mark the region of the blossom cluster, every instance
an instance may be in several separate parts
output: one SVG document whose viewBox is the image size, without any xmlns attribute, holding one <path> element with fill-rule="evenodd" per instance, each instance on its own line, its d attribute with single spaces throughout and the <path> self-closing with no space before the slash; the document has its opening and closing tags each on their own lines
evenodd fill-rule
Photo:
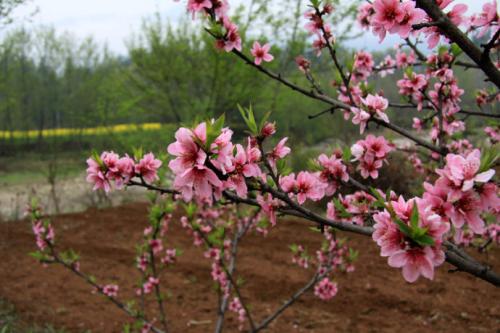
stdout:
<svg viewBox="0 0 500 333">
<path fill-rule="evenodd" d="M 213 197 L 217 199 L 221 197 L 223 189 L 233 189 L 242 197 L 246 197 L 248 189 L 244 179 L 258 177 L 262 174 L 258 163 L 261 159 L 261 153 L 256 144 L 255 140 L 248 140 L 246 148 L 239 144 L 234 145 L 231 141 L 233 132 L 227 128 L 216 130 L 211 127 L 211 133 L 217 136 L 211 142 L 207 142 L 207 123 L 203 122 L 194 129 L 180 128 L 175 135 L 176 141 L 168 146 L 168 153 L 176 157 L 168 164 L 175 176 L 174 188 L 179 191 L 186 202 L 194 198 L 200 202 L 212 203 Z M 278 153 L 278 157 L 284 154 Z"/>
<path fill-rule="evenodd" d="M 350 149 L 355 161 L 359 162 L 357 169 L 359 170 L 362 177 L 366 179 L 370 177 L 374 179 L 378 178 L 379 170 L 388 156 L 389 152 L 393 150 L 393 146 L 387 142 L 387 140 L 382 136 L 376 137 L 370 134 L 363 140 L 358 140 Z"/>
<path fill-rule="evenodd" d="M 164 239 L 168 231 L 169 225 L 172 219 L 172 214 L 168 211 L 172 208 L 165 208 L 165 211 L 160 214 L 152 215 L 151 221 L 151 225 L 145 228 L 143 234 L 144 241 L 142 245 L 137 248 L 138 252 L 136 259 L 136 265 L 142 275 L 142 283 L 136 291 L 136 295 L 146 295 L 152 293 L 155 287 L 159 285 L 160 281 L 156 271 L 160 268 L 167 267 L 175 263 L 179 254 L 177 250 L 173 248 L 165 248 L 164 243 Z M 153 206 L 153 211 L 156 211 L 157 206 Z"/>
<path fill-rule="evenodd" d="M 331 275 L 336 272 L 344 272 L 349 273 L 354 271 L 354 262 L 357 258 L 357 251 L 353 250 L 346 245 L 345 240 L 337 240 L 335 233 L 330 229 L 323 231 L 324 240 L 320 249 L 316 251 L 316 259 L 312 258 L 307 252 L 303 245 L 294 245 L 290 247 L 293 254 L 292 262 L 305 269 L 309 268 L 311 264 L 316 266 L 316 275 L 318 279 L 314 288 L 314 294 L 319 298 L 323 300 L 328 300 L 332 298 L 337 294 L 338 288 L 336 283 L 332 281 Z"/>
<path fill-rule="evenodd" d="M 305 27 L 309 34 L 314 35 L 316 38 L 312 44 L 317 56 L 320 56 L 322 51 L 328 44 L 335 43 L 335 38 L 332 33 L 331 25 L 324 21 L 324 16 L 331 14 L 334 10 L 333 6 L 329 3 L 325 3 L 322 8 L 314 8 L 306 12 L 304 16 L 308 21 Z"/>
<path fill-rule="evenodd" d="M 329 278 L 325 277 L 319 282 L 315 285 L 314 292 L 315 295 L 322 300 L 329 300 L 335 296 L 337 294 L 338 290 L 337 283 L 332 282 Z"/>
<path fill-rule="evenodd" d="M 352 114 L 354 115 L 352 120 L 353 124 L 360 125 L 360 131 L 361 135 L 365 130 L 368 122 L 372 117 L 374 117 L 387 123 L 389 123 L 389 119 L 385 111 L 388 107 L 388 100 L 382 96 L 369 94 L 364 98 L 360 98 L 361 104 L 357 107 L 352 107 L 351 110 Z"/>
<path fill-rule="evenodd" d="M 159 178 L 157 173 L 162 164 L 161 161 L 155 158 L 154 154 L 150 153 L 146 154 L 138 161 L 126 155 L 122 157 L 113 152 L 103 152 L 100 156 L 96 155 L 87 160 L 87 181 L 94 184 L 94 190 L 102 189 L 106 192 L 110 192 L 113 182 L 117 188 L 120 189 L 136 176 L 142 180 L 148 183 L 152 183 Z"/>
<path fill-rule="evenodd" d="M 373 213 L 372 206 L 376 199 L 371 195 L 363 191 L 358 191 L 344 196 L 340 194 L 335 200 L 328 202 L 326 216 L 330 219 L 336 221 L 360 225 L 364 225 L 366 220 L 368 220 L 372 213 Z"/>
<path fill-rule="evenodd" d="M 102 290 L 103 294 L 109 297 L 116 297 L 118 296 L 119 286 L 115 284 L 113 284 L 103 285 Z"/>
<path fill-rule="evenodd" d="M 359 7 L 357 19 L 358 23 L 365 29 L 371 29 L 374 34 L 378 36 L 381 42 L 386 37 L 387 33 L 394 34 L 398 34 L 402 39 L 407 38 L 412 35 L 415 36 L 422 34 L 427 38 L 428 47 L 432 49 L 441 41 L 442 34 L 438 27 L 431 24 L 425 25 L 418 29 L 414 29 L 414 24 L 427 23 L 433 22 L 424 11 L 416 7 L 415 1 L 407 0 L 403 1 L 397 0 L 376 0 L 371 3 L 365 3 Z M 439 0 L 437 3 L 440 9 L 444 11 L 449 20 L 455 25 L 464 27 L 469 31 L 479 30 L 478 37 L 482 37 L 488 32 L 495 33 L 499 27 L 499 19 L 496 0 L 491 1 L 484 4 L 481 13 L 468 17 L 465 14 L 468 8 L 465 4 L 455 4 L 450 10 L 450 5 L 454 0 Z"/>
<path fill-rule="evenodd" d="M 473 232 L 477 234 L 483 234 L 485 230 L 485 224 L 480 215 L 486 212 L 490 212 L 498 216 L 500 208 L 500 200 L 498 197 L 498 188 L 496 184 L 490 181 L 495 173 L 493 169 L 480 170 L 481 166 L 481 152 L 477 149 L 475 149 L 465 156 L 454 154 L 448 154 L 446 157 L 446 164 L 444 168 L 435 170 L 440 177 L 432 184 L 428 183 L 424 183 L 425 190 L 423 197 L 430 208 L 441 216 L 444 221 L 450 222 L 457 230 L 456 235 L 458 239 L 461 234 L 460 229 L 466 226 Z"/>
<path fill-rule="evenodd" d="M 497 221 L 500 211 L 500 202 L 497 185 L 490 181 L 494 174 L 494 169 L 488 169 L 481 172 L 480 168 L 481 164 L 480 151 L 476 149 L 464 156 L 455 154 L 447 154 L 445 168 L 435 170 L 440 177 L 432 184 L 424 183 L 425 191 L 421 198 L 416 198 L 406 201 L 401 197 L 396 200 L 390 200 L 384 211 L 373 215 L 375 221 L 373 238 L 381 248 L 381 255 L 388 257 L 388 262 L 391 267 L 403 267 L 403 276 L 408 282 L 413 282 L 421 275 L 429 279 L 433 279 L 434 273 L 434 267 L 441 265 L 444 260 L 444 253 L 441 246 L 445 239 L 453 234 L 457 243 L 467 243 L 466 238 L 475 234 L 484 235 L 487 231 L 492 233 L 492 240 L 496 239 L 497 224 L 486 225 L 481 216 L 486 213 L 493 214 Z"/>
<path fill-rule="evenodd" d="M 434 279 L 434 268 L 441 265 L 445 258 L 444 252 L 441 247 L 445 235 L 451 227 L 442 221 L 441 217 L 430 209 L 422 199 L 416 198 L 406 201 L 401 196 L 397 200 L 391 200 L 387 208 L 383 211 L 373 215 L 375 231 L 372 236 L 381 249 L 381 256 L 388 257 L 388 263 L 391 267 L 402 268 L 403 277 L 409 282 L 414 282 L 421 275 L 429 279 Z"/>
<path fill-rule="evenodd" d="M 35 220 L 32 225 L 32 230 L 36 238 L 36 242 L 37 246 L 40 251 L 46 251 L 48 244 L 53 242 L 55 234 L 52 226 L 50 222 L 39 220 Z"/>
<path fill-rule="evenodd" d="M 243 330 L 243 326 L 245 321 L 246 321 L 246 313 L 238 297 L 234 297 L 232 301 L 229 304 L 229 305 L 228 309 L 232 312 L 236 313 L 238 315 L 239 329 L 240 331 Z"/>
</svg>

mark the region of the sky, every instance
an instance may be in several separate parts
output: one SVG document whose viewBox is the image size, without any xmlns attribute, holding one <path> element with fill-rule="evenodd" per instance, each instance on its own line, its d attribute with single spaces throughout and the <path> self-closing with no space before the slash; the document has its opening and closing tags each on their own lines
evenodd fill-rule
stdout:
<svg viewBox="0 0 500 333">
<path fill-rule="evenodd" d="M 118 54 L 125 55 L 127 51 L 126 46 L 126 40 L 134 32 L 138 32 L 143 18 L 153 15 L 157 12 L 174 23 L 187 15 L 185 9 L 185 0 L 177 2 L 173 0 L 30 0 L 28 3 L 17 9 L 14 14 L 17 22 L 21 22 L 28 27 L 42 24 L 54 26 L 60 32 L 67 31 L 82 39 L 91 35 L 100 43 L 107 43 L 110 50 Z M 362 37 L 350 43 L 355 47 L 362 47 L 370 50 L 381 49 L 393 46 L 397 42 L 398 38 L 387 38 L 383 44 L 379 45 L 376 38 L 368 31 Z M 479 11 L 486 0 L 463 0 L 457 1 L 469 5 L 469 13 Z M 251 0 L 231 0 L 230 3 L 235 6 L 241 3 L 249 3 Z"/>
</svg>

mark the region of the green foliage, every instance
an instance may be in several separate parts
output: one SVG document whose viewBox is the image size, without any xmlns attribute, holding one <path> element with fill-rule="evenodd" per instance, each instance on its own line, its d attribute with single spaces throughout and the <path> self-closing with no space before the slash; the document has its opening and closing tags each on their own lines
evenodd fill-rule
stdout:
<svg viewBox="0 0 500 333">
<path fill-rule="evenodd" d="M 484 172 L 494 167 L 500 157 L 500 148 L 498 144 L 482 150 L 482 153 L 480 165 L 479 172 Z"/>
</svg>

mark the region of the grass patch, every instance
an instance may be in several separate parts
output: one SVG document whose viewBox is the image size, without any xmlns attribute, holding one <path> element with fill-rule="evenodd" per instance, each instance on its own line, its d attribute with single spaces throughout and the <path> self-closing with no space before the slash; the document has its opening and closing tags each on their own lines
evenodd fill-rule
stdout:
<svg viewBox="0 0 500 333">
<path fill-rule="evenodd" d="M 53 156 L 46 156 L 41 154 L 32 153 L 17 157 L 4 157 L 0 158 L 0 185 L 6 186 L 9 185 L 20 185 L 32 183 L 39 183 L 48 182 L 48 177 L 51 165 L 55 167 L 57 180 L 74 177 L 81 173 L 85 170 L 85 160 L 81 154 L 77 153 L 69 153 L 59 154 L 57 157 Z"/>
<path fill-rule="evenodd" d="M 24 322 L 19 318 L 13 305 L 6 301 L 7 300 L 0 299 L 0 333 L 62 333 L 66 333 L 66 331 L 62 329 L 55 329 L 52 325 L 46 324 L 42 327 L 37 325 L 31 325 Z"/>
</svg>

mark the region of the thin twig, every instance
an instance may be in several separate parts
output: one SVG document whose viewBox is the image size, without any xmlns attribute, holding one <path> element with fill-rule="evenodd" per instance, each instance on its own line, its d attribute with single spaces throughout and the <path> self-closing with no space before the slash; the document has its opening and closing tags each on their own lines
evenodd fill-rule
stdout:
<svg viewBox="0 0 500 333">
<path fill-rule="evenodd" d="M 273 321 L 280 315 L 306 292 L 312 288 L 320 279 L 320 275 L 316 273 L 310 281 L 304 286 L 296 292 L 286 301 L 273 313 L 263 320 L 256 328 L 253 332 L 257 333 L 258 332 L 268 327 L 269 324 Z"/>
</svg>

